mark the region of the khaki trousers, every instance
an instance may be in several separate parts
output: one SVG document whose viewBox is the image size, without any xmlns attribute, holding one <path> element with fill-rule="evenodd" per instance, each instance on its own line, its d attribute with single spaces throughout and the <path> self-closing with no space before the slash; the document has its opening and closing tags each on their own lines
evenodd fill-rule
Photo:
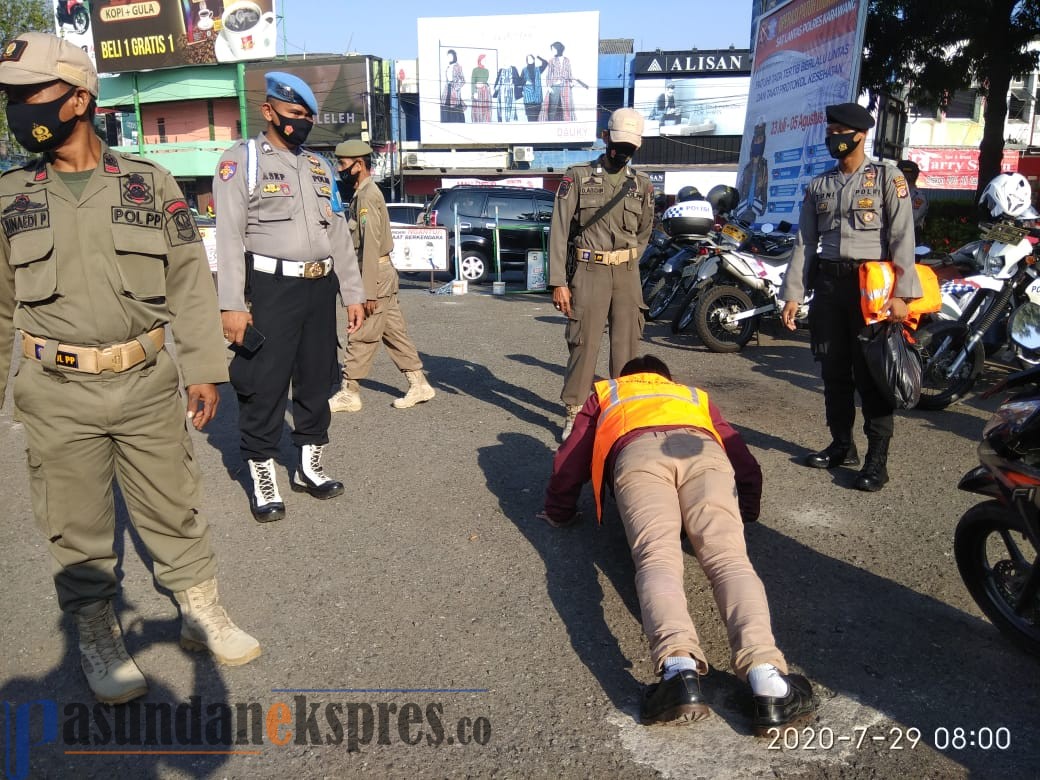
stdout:
<svg viewBox="0 0 1040 780">
<path fill-rule="evenodd" d="M 786 661 L 775 645 L 764 587 L 748 559 L 736 493 L 733 469 L 723 449 L 710 435 L 687 428 L 661 432 L 648 432 L 625 445 L 615 462 L 615 496 L 635 564 L 635 578 L 644 631 L 649 640 L 656 672 L 662 672 L 664 658 L 689 655 L 696 659 L 702 673 L 708 672 L 707 662 L 690 616 L 685 595 L 680 530 L 684 528 L 711 587 L 728 635 L 734 671 L 743 681 L 752 666 L 769 662 L 786 674 Z"/>
<path fill-rule="evenodd" d="M 614 267 L 580 260 L 570 284 L 573 310 L 566 327 L 565 336 L 569 351 L 569 356 L 561 399 L 565 404 L 581 406 L 587 399 L 593 386 L 604 327 L 609 324 L 610 357 L 609 370 L 611 377 L 616 377 L 627 362 L 637 356 L 645 320 L 637 259 Z"/>
<path fill-rule="evenodd" d="M 359 330 L 348 337 L 343 368 L 343 379 L 356 381 L 367 377 L 380 344 L 384 344 L 393 362 L 401 372 L 418 371 L 422 369 L 422 362 L 414 345 L 408 336 L 406 323 L 398 300 L 399 280 L 398 273 L 391 263 L 380 262 L 379 266 L 378 287 L 378 306 L 375 312 L 367 317 Z"/>
<path fill-rule="evenodd" d="M 15 407 L 27 434 L 30 489 L 35 520 L 48 540 L 60 608 L 71 612 L 90 602 L 111 599 L 117 592 L 113 479 L 117 480 L 133 523 L 154 562 L 154 575 L 160 584 L 176 593 L 215 576 L 216 562 L 210 547 L 208 524 L 197 515 L 199 474 L 185 420 L 186 405 L 180 394 L 176 364 L 166 351 L 159 351 L 154 365 L 117 374 L 82 375 L 47 370 L 37 361 L 23 360 L 13 386 Z"/>
</svg>

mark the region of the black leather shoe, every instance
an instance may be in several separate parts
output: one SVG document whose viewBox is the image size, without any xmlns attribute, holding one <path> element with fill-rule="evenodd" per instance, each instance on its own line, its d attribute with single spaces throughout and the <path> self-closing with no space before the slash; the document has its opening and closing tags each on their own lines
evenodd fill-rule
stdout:
<svg viewBox="0 0 1040 780">
<path fill-rule="evenodd" d="M 873 467 L 869 463 L 858 475 L 854 483 L 855 489 L 866 492 L 875 492 L 880 491 L 885 484 L 889 481 L 889 476 L 885 467 Z"/>
<path fill-rule="evenodd" d="M 684 670 L 668 680 L 651 685 L 645 691 L 640 710 L 640 721 L 645 724 L 703 720 L 710 716 L 710 711 L 700 691 L 699 675 L 693 670 Z"/>
<path fill-rule="evenodd" d="M 283 503 L 279 502 L 269 502 L 262 505 L 258 505 L 254 497 L 250 495 L 250 506 L 251 512 L 255 520 L 262 523 L 278 521 L 285 518 L 285 508 Z"/>
<path fill-rule="evenodd" d="M 293 492 L 305 492 L 315 498 L 322 500 L 330 499 L 341 495 L 344 491 L 344 486 L 341 482 L 329 479 L 319 484 L 312 483 L 301 470 L 296 470 L 293 475 L 290 485 Z"/>
<path fill-rule="evenodd" d="M 769 736 L 769 729 L 780 728 L 794 725 L 812 716 L 819 705 L 818 699 L 813 695 L 811 683 L 804 676 L 796 674 L 780 675 L 789 685 L 788 695 L 782 697 L 754 696 L 754 714 L 753 725 L 756 736 Z"/>
<path fill-rule="evenodd" d="M 824 450 L 806 456 L 804 463 L 809 467 L 821 469 L 829 469 L 839 467 L 854 467 L 859 466 L 860 462 L 854 442 L 846 444 L 834 441 Z"/>
</svg>

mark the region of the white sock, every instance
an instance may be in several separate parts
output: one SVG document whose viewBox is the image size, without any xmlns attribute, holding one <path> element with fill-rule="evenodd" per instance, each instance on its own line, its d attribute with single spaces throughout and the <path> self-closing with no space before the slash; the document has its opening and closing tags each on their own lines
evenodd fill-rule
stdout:
<svg viewBox="0 0 1040 780">
<path fill-rule="evenodd" d="M 677 675 L 684 670 L 690 670 L 697 671 L 697 661 L 689 656 L 684 656 L 680 657 L 668 657 L 664 660 L 663 669 L 663 680 L 668 680 Z"/>
<path fill-rule="evenodd" d="M 770 664 L 762 664 L 752 667 L 748 674 L 748 680 L 754 695 L 780 698 L 786 696 L 789 691 L 789 685 L 776 667 Z"/>
</svg>

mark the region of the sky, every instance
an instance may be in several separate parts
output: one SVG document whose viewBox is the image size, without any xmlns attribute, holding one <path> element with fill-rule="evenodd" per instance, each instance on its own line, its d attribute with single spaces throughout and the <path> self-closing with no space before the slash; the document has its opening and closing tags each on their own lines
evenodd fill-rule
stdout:
<svg viewBox="0 0 1040 780">
<path fill-rule="evenodd" d="M 598 10 L 600 14 L 600 38 L 633 38 L 635 51 L 707 49 L 726 49 L 732 44 L 739 49 L 749 48 L 752 0 L 627 0 L 569 1 L 533 0 L 518 4 L 489 3 L 485 0 L 455 0 L 444 4 L 422 0 L 392 0 L 384 3 L 349 0 L 275 0 L 278 14 L 284 17 L 284 36 L 287 54 L 356 52 L 386 59 L 414 59 L 418 52 L 416 20 L 421 17 L 495 15 L 499 13 L 524 14 Z M 279 54 L 284 48 L 279 40 Z"/>
</svg>

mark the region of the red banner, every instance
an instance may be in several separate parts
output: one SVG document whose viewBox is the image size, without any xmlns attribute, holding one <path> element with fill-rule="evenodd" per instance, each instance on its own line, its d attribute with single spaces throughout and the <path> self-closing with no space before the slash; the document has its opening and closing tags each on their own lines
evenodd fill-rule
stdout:
<svg viewBox="0 0 1040 780">
<path fill-rule="evenodd" d="M 907 158 L 917 163 L 921 171 L 917 185 L 922 188 L 942 189 L 975 190 L 978 184 L 979 148 L 916 147 L 907 151 Z M 1020 152 L 1012 150 L 1005 150 L 1001 164 L 1001 172 L 1014 172 L 1018 170 Z"/>
</svg>

